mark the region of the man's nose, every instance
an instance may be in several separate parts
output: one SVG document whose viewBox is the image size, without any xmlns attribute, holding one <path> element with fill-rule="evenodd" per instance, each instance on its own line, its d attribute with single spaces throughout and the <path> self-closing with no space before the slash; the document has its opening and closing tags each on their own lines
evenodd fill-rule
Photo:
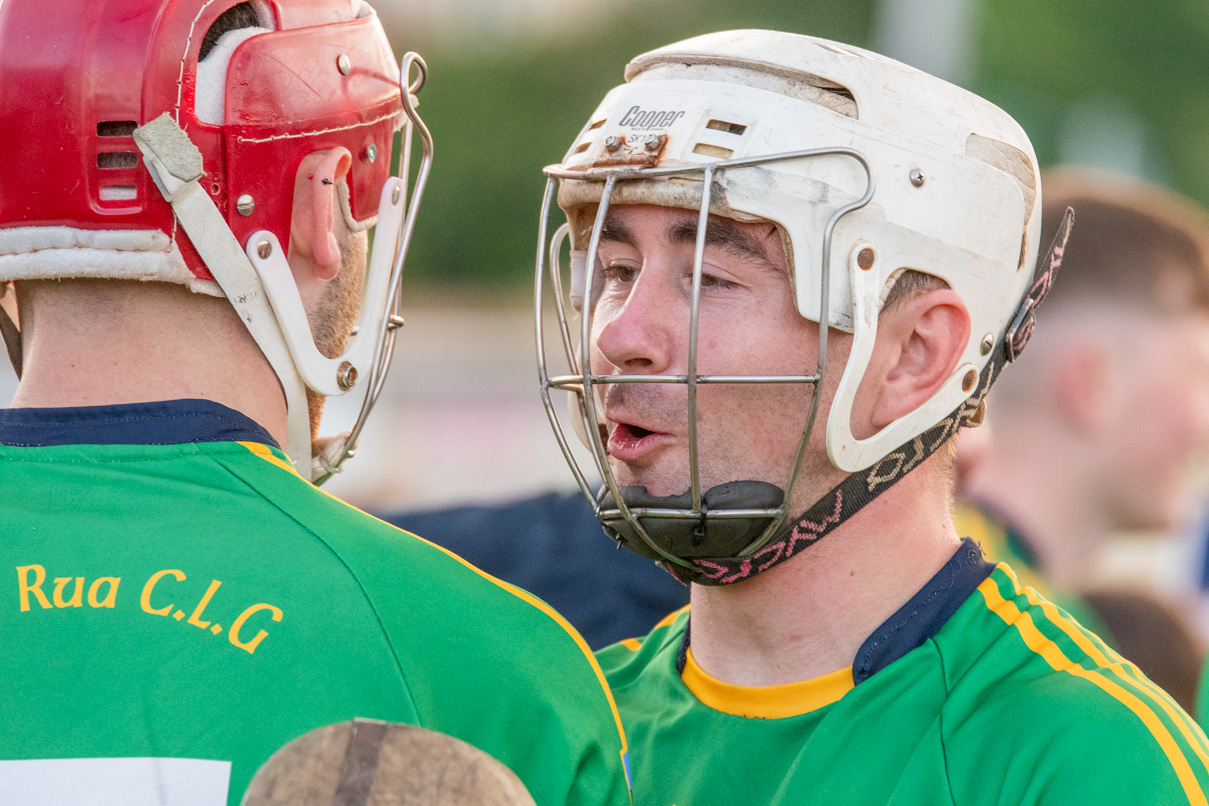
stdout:
<svg viewBox="0 0 1209 806">
<path fill-rule="evenodd" d="M 595 352 L 623 373 L 656 374 L 675 374 L 683 371 L 687 360 L 686 344 L 689 330 L 689 306 L 667 282 L 650 269 L 645 269 L 624 300 L 602 300 L 597 310 L 592 330 Z"/>
</svg>

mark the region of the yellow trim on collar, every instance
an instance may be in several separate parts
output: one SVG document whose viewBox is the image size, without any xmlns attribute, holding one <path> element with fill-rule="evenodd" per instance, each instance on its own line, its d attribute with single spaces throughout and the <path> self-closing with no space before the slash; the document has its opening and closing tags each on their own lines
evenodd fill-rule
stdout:
<svg viewBox="0 0 1209 806">
<path fill-rule="evenodd" d="M 259 443 L 247 442 L 238 442 L 244 447 L 257 456 L 296 475 L 298 475 L 296 470 L 293 465 L 277 457 L 268 446 Z"/>
<path fill-rule="evenodd" d="M 686 652 L 686 661 L 682 679 L 687 688 L 704 704 L 712 709 L 744 718 L 775 719 L 800 715 L 816 710 L 839 700 L 854 686 L 851 666 L 812 679 L 781 685 L 751 687 L 726 683 L 710 676 L 696 663 L 690 646 Z"/>
</svg>

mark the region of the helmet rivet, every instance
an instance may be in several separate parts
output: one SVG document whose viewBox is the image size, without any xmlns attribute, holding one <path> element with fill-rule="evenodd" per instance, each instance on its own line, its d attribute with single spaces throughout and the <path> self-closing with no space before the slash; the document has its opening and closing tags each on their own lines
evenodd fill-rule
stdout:
<svg viewBox="0 0 1209 806">
<path fill-rule="evenodd" d="M 962 385 L 962 389 L 963 393 L 968 394 L 973 391 L 977 377 L 975 370 L 969 370 L 963 378 Z"/>
<path fill-rule="evenodd" d="M 606 149 L 611 152 L 619 150 L 623 142 L 622 138 L 615 136 L 610 136 L 605 139 L 604 144 Z"/>
<path fill-rule="evenodd" d="M 337 60 L 337 66 L 340 73 L 347 76 L 351 70 L 351 63 L 349 57 L 345 54 L 340 54 Z"/>
<path fill-rule="evenodd" d="M 860 269 L 864 271 L 868 271 L 872 268 L 875 262 L 875 252 L 871 247 L 866 247 L 861 249 L 857 256 L 857 264 Z"/>
<path fill-rule="evenodd" d="M 372 163 L 376 161 L 378 154 L 378 150 L 375 144 L 371 144 L 366 147 L 365 155 L 367 160 Z"/>
<path fill-rule="evenodd" d="M 994 337 L 992 333 L 987 333 L 983 338 L 980 347 L 982 356 L 989 354 L 994 344 Z"/>
<path fill-rule="evenodd" d="M 258 243 L 257 248 L 257 255 L 262 259 L 268 259 L 272 253 L 272 246 L 270 242 L 265 240 Z"/>
<path fill-rule="evenodd" d="M 926 177 L 920 168 L 913 168 L 910 173 L 910 180 L 913 186 L 917 188 L 922 187 L 926 181 Z"/>
<path fill-rule="evenodd" d="M 236 204 L 236 208 L 239 213 L 244 216 L 248 216 L 254 211 L 254 200 L 252 196 L 248 194 L 243 194 L 238 197 Z"/>
<path fill-rule="evenodd" d="M 338 386 L 343 390 L 349 390 L 356 384 L 358 377 L 358 371 L 350 362 L 346 361 L 341 363 L 338 369 L 336 378 Z"/>
<path fill-rule="evenodd" d="M 645 147 L 648 152 L 653 152 L 657 151 L 660 145 L 660 138 L 654 134 L 646 138 Z"/>
<path fill-rule="evenodd" d="M 396 185 L 393 190 L 391 199 L 391 203 L 396 206 L 399 202 L 401 197 L 401 190 L 400 186 Z"/>
</svg>

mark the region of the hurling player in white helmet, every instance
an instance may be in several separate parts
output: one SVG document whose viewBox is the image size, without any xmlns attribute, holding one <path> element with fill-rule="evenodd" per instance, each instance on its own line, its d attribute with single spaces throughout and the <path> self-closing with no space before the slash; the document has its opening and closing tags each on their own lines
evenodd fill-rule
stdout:
<svg viewBox="0 0 1209 806">
<path fill-rule="evenodd" d="M 1034 326 L 1034 309 L 1051 284 L 1072 224 L 1068 214 L 1049 253 L 1037 264 L 1041 188 L 1031 143 L 1009 115 L 972 94 L 875 53 L 807 36 L 767 31 L 733 31 L 700 36 L 638 56 L 592 115 L 559 165 L 550 167 L 544 222 L 561 206 L 567 225 L 542 224 L 537 299 L 559 309 L 557 334 L 539 331 L 542 390 L 560 441 L 609 535 L 691 584 L 691 606 L 661 621 L 646 638 L 626 640 L 598 653 L 634 745 L 634 797 L 650 804 L 938 804 L 1205 803 L 1207 746 L 1199 727 L 1134 667 L 954 531 L 950 515 L 955 434 L 982 416 L 982 400 L 998 372 L 1018 357 Z M 577 464 L 562 392 L 591 459 Z"/>
<path fill-rule="evenodd" d="M 3 325 L 22 378 L 12 409 L 0 411 L 0 564 L 5 568 L 0 637 L 0 803 L 100 803 L 235 806 L 255 771 L 277 748 L 313 729 L 358 718 L 421 726 L 472 744 L 514 771 L 538 804 L 628 804 L 624 736 L 599 669 L 580 637 L 545 604 L 480 572 L 449 552 L 365 515 L 312 486 L 339 464 L 356 433 L 329 442 L 312 463 L 313 423 L 323 396 L 367 387 L 367 410 L 386 369 L 403 262 L 433 149 L 415 106 L 426 67 L 414 53 L 397 62 L 373 8 L 355 0 L 65 0 L 3 0 L 0 16 L 0 276 L 16 290 L 20 322 Z M 380 754 L 371 741 L 340 804 L 365 803 Z M 406 156 L 414 136 L 422 160 L 411 187 Z M 397 172 L 391 170 L 397 132 L 405 145 Z M 366 231 L 377 222 L 371 255 Z"/>
</svg>

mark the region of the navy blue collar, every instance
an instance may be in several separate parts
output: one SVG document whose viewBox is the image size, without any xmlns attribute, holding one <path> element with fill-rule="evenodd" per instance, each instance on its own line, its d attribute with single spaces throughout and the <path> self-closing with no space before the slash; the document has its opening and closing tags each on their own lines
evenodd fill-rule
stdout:
<svg viewBox="0 0 1209 806">
<path fill-rule="evenodd" d="M 932 638 L 957 610 L 989 575 L 995 566 L 983 558 L 981 548 L 969 538 L 964 538 L 958 550 L 931 580 L 894 614 L 873 632 L 857 652 L 852 669 L 854 684 L 859 684 Z M 691 618 L 686 624 L 677 660 L 677 669 L 682 675 L 687 659 L 686 654 L 690 639 Z"/>
<path fill-rule="evenodd" d="M 0 445 L 20 447 L 39 447 L 86 444 L 116 444 L 163 445 L 214 442 L 252 442 L 279 447 L 266 430 L 245 415 L 212 401 L 197 399 L 182 399 L 156 402 L 100 406 L 51 408 L 17 408 L 0 410 Z"/>
</svg>

